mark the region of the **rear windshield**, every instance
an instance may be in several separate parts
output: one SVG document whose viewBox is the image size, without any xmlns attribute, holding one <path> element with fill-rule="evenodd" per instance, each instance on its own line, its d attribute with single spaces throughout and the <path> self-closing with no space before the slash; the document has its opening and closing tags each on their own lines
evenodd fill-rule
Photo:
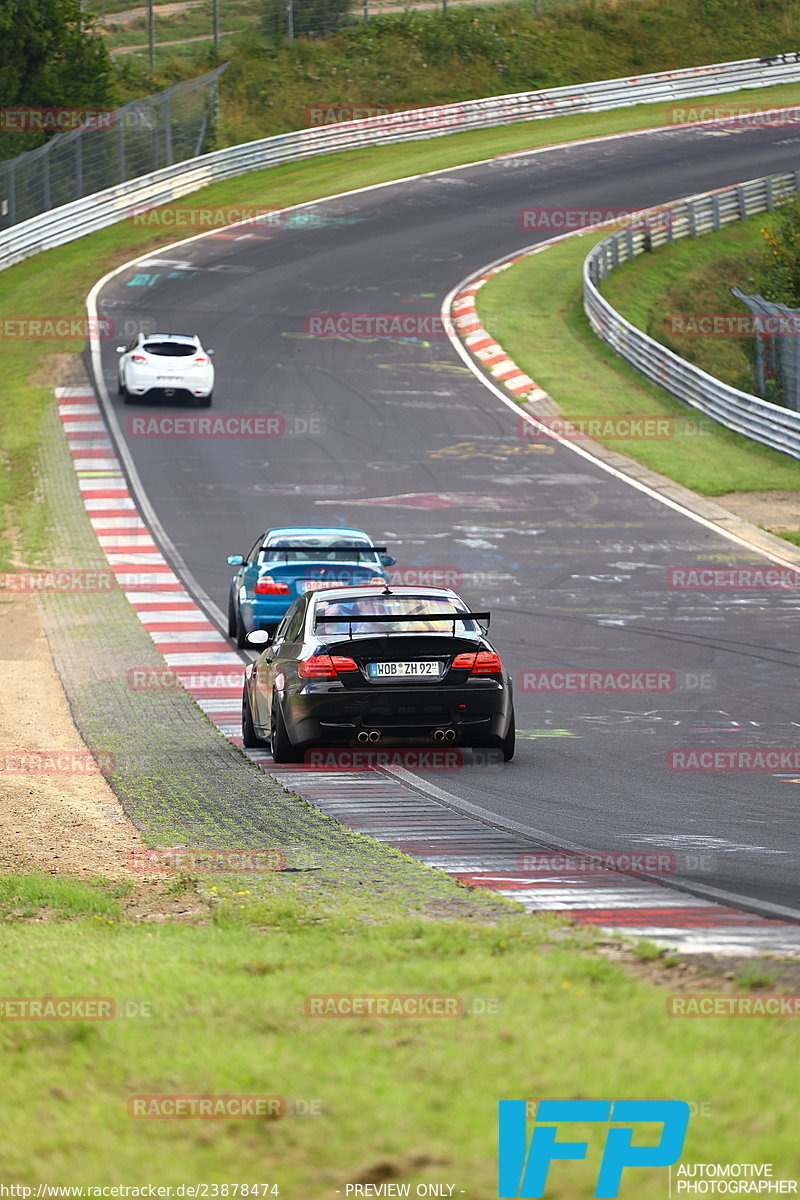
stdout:
<svg viewBox="0 0 800 1200">
<path fill-rule="evenodd" d="M 356 633 L 433 632 L 453 632 L 454 622 L 447 620 L 406 621 L 403 617 L 445 613 L 457 614 L 464 611 L 447 599 L 407 596 L 376 596 L 343 601 L 321 600 L 316 605 L 316 632 L 329 636 L 336 633 L 349 637 L 350 625 L 340 621 L 325 621 L 326 617 L 352 617 L 352 633 Z M 456 633 L 479 632 L 476 623 L 471 620 L 461 620 L 455 624 Z M 390 622 L 370 621 L 369 616 L 397 614 L 398 620 Z"/>
<path fill-rule="evenodd" d="M 261 550 L 261 561 L 292 562 L 308 561 L 310 559 L 319 559 L 332 562 L 347 562 L 360 561 L 374 564 L 378 561 L 376 551 L 362 542 L 328 538 L 305 539 L 301 538 L 283 539 L 283 545 L 300 546 L 308 546 L 308 550 L 285 550 L 281 548 L 281 541 L 271 543 Z"/>
<path fill-rule="evenodd" d="M 145 343 L 143 349 L 149 354 L 158 356 L 181 357 L 193 356 L 197 351 L 197 347 L 189 344 L 164 341 L 159 341 Z"/>
</svg>

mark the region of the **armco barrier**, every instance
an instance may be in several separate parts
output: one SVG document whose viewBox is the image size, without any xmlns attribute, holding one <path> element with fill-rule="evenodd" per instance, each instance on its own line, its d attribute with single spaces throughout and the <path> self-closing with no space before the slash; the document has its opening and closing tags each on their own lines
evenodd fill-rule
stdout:
<svg viewBox="0 0 800 1200">
<path fill-rule="evenodd" d="M 11 227 L 0 235 L 0 269 L 121 220 L 130 208 L 167 203 L 214 182 L 282 163 L 353 148 L 402 142 L 566 114 L 596 112 L 662 100 L 671 101 L 800 81 L 800 51 L 766 58 L 745 60 L 482 99 L 379 116 L 274 136 L 201 155 L 51 210 Z"/>
<path fill-rule="evenodd" d="M 599 292 L 600 283 L 613 269 L 658 246 L 685 237 L 695 237 L 721 228 L 725 225 L 771 209 L 781 200 L 800 193 L 800 171 L 759 179 L 715 192 L 696 196 L 659 211 L 659 218 L 640 229 L 630 228 L 617 232 L 597 244 L 584 261 L 583 299 L 585 311 L 596 334 L 649 379 L 679 399 L 736 432 L 796 458 L 800 458 L 800 414 L 727 385 L 681 358 L 622 317 Z"/>
</svg>

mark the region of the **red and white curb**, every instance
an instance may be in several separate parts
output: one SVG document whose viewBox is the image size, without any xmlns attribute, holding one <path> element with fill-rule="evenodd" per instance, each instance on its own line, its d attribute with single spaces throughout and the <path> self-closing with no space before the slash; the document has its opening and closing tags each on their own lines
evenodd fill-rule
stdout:
<svg viewBox="0 0 800 1200">
<path fill-rule="evenodd" d="M 249 757 L 282 784 L 346 826 L 384 842 L 470 886 L 484 888 L 516 900 L 531 911 L 568 915 L 575 923 L 625 932 L 691 953 L 746 954 L 800 954 L 800 924 L 767 918 L 614 871 L 588 876 L 559 870 L 530 872 L 520 867 L 523 856 L 559 853 L 520 834 L 498 830 L 468 812 L 438 800 L 437 789 L 403 772 L 403 779 L 383 771 L 333 771 L 276 767 L 267 751 L 247 751 Z M 118 584 L 164 658 L 168 676 L 185 688 L 224 736 L 241 747 L 240 716 L 244 660 L 198 606 L 165 559 L 140 514 L 126 480 L 93 391 L 89 387 L 57 389 L 58 406 L 86 512 Z M 149 668 L 129 663 L 131 687 L 169 686 L 168 681 L 148 680 Z M 514 387 L 536 389 L 531 379 L 505 375 Z M 471 315 L 467 305 L 461 313 L 465 322 Z"/>
<path fill-rule="evenodd" d="M 459 336 L 476 359 L 517 399 L 535 401 L 547 398 L 547 393 L 516 365 L 500 345 L 481 324 L 477 312 L 475 301 L 476 294 L 493 276 L 512 266 L 524 256 L 517 256 L 488 270 L 485 274 L 473 280 L 457 294 L 452 305 L 453 323 Z"/>
</svg>

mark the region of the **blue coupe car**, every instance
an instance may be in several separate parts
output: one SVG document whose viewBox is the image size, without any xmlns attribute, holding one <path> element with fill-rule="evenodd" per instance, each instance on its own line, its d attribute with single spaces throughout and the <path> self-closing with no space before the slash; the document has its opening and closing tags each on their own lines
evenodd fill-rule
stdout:
<svg viewBox="0 0 800 1200">
<path fill-rule="evenodd" d="M 387 569 L 397 561 L 385 552 L 385 547 L 377 547 L 363 530 L 319 527 L 283 527 L 268 530 L 261 534 L 246 556 L 239 554 L 229 556 L 227 562 L 238 569 L 232 579 L 228 602 L 228 632 L 239 648 L 245 648 L 247 635 L 258 628 L 272 633 L 294 600 L 306 592 L 345 586 L 378 585 L 388 581 Z"/>
</svg>

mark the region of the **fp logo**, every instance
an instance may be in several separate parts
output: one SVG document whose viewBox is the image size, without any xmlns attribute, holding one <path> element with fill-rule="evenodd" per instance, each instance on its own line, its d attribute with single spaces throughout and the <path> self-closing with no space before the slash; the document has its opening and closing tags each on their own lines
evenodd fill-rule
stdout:
<svg viewBox="0 0 800 1200">
<path fill-rule="evenodd" d="M 621 1127 L 608 1128 L 594 1196 L 598 1198 L 615 1198 L 618 1194 L 624 1169 L 628 1167 L 665 1167 L 677 1162 L 683 1149 L 691 1108 L 685 1101 L 608 1100 L 543 1100 L 538 1102 L 533 1132 L 529 1146 L 527 1140 L 527 1102 L 523 1100 L 499 1101 L 499 1197 L 503 1200 L 536 1200 L 543 1197 L 551 1162 L 559 1160 L 580 1160 L 586 1157 L 588 1142 L 555 1140 L 559 1124 L 566 1123 L 627 1123 Z M 660 1123 L 663 1128 L 657 1145 L 633 1145 L 634 1123 Z"/>
</svg>

